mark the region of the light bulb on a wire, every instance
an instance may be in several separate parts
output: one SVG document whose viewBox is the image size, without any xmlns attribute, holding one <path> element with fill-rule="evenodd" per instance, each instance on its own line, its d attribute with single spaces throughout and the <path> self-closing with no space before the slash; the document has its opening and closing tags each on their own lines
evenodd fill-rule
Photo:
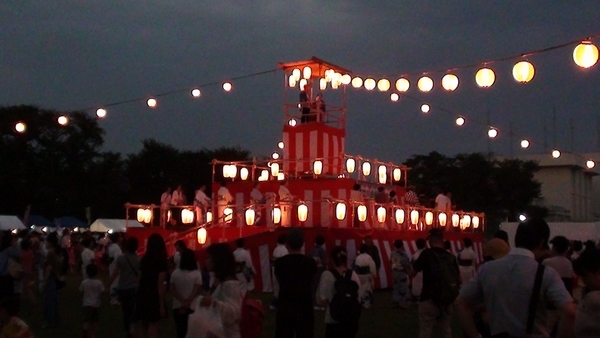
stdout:
<svg viewBox="0 0 600 338">
<path fill-rule="evenodd" d="M 498 135 L 498 130 L 492 127 L 490 127 L 489 131 L 488 129 L 488 134 L 489 138 L 496 138 Z"/>
</svg>

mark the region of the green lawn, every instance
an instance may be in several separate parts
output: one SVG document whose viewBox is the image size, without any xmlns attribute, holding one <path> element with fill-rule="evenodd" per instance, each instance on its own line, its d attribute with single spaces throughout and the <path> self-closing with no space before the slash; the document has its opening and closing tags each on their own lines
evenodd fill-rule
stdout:
<svg viewBox="0 0 600 338">
<path fill-rule="evenodd" d="M 376 291 L 374 306 L 368 310 L 364 310 L 361 319 L 358 337 L 378 338 L 391 337 L 418 337 L 418 321 L 416 308 L 405 310 L 391 309 L 391 290 Z M 54 338 L 71 336 L 80 334 L 81 302 L 78 289 L 81 279 L 79 275 L 72 274 L 68 279 L 68 285 L 60 292 L 60 305 L 62 322 L 60 328 L 50 329 L 43 329 L 43 311 L 40 299 L 36 305 L 25 302 L 20 315 L 31 327 L 37 337 L 43 337 Z M 123 337 L 120 307 L 110 306 L 107 299 L 102 303 L 100 328 L 97 337 Z M 275 325 L 275 311 L 268 311 L 264 324 L 264 337 L 274 337 Z M 324 311 L 315 311 L 315 337 L 324 337 Z M 162 330 L 161 337 L 173 337 L 175 333 L 172 318 L 162 320 Z M 262 300 L 264 304 L 269 304 L 271 294 L 255 292 L 251 296 Z M 458 330 L 456 320 L 453 324 L 454 337 L 462 337 Z M 434 333 L 434 337 L 441 336 Z"/>
</svg>

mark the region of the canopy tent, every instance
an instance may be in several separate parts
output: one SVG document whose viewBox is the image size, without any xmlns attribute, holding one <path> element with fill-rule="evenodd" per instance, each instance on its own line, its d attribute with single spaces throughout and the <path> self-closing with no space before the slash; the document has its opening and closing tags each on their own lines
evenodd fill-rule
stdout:
<svg viewBox="0 0 600 338">
<path fill-rule="evenodd" d="M 25 226 L 17 216 L 4 215 L 0 215 L 0 230 L 4 231 L 7 230 L 13 230 L 15 229 L 20 230 L 25 229 Z"/>
<path fill-rule="evenodd" d="M 76 218 L 70 216 L 67 216 L 63 217 L 54 219 L 54 224 L 59 227 L 66 228 L 73 228 L 77 227 L 82 228 L 87 228 L 88 224 Z"/>
<path fill-rule="evenodd" d="M 40 215 L 29 215 L 26 226 L 27 225 L 29 227 L 33 226 L 38 227 L 53 227 L 56 225 L 50 221 L 42 216 Z"/>
<path fill-rule="evenodd" d="M 144 227 L 143 225 L 135 220 L 115 219 L 98 219 L 92 223 L 90 227 L 90 232 L 108 232 L 110 229 L 114 232 L 125 232 L 127 227 L 136 227 L 134 228 Z"/>
<path fill-rule="evenodd" d="M 558 222 L 556 223 L 548 223 L 551 232 L 550 239 L 551 239 L 555 236 L 564 236 L 570 240 L 582 240 L 580 241 L 592 240 L 597 241 L 600 237 L 600 223 L 566 222 Z M 508 233 L 510 246 L 514 247 L 514 237 L 519 223 L 513 222 L 506 222 L 501 224 L 500 229 L 505 231 Z"/>
</svg>

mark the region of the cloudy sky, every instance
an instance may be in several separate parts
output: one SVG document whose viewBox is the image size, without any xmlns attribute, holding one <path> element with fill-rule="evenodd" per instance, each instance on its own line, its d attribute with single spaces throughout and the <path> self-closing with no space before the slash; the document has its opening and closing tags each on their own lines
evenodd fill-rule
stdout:
<svg viewBox="0 0 600 338">
<path fill-rule="evenodd" d="M 550 151 L 556 138 L 557 148 L 579 152 L 599 151 L 600 65 L 584 71 L 572 63 L 573 46 L 527 57 L 536 67 L 535 79 L 528 85 L 516 84 L 511 75 L 513 61 L 491 64 L 498 77 L 494 87 L 484 90 L 475 85 L 473 68 L 455 70 L 461 81 L 457 92 L 447 93 L 438 86 L 443 73 L 431 73 L 437 85 L 431 93 L 423 94 L 414 89 L 419 73 L 471 64 L 536 50 L 600 33 L 600 3 L 596 0 L 566 1 L 543 0 L 468 1 L 448 0 L 426 1 L 336 1 L 151 0 L 145 1 L 109 0 L 45 1 L 5 0 L 0 3 L 0 105 L 31 104 L 62 110 L 77 110 L 182 89 L 276 68 L 278 62 L 308 59 L 313 55 L 344 67 L 361 76 L 396 78 L 402 74 L 410 74 L 412 99 L 404 98 L 394 104 L 387 93 L 348 89 L 347 153 L 398 162 L 413 154 L 437 151 L 448 154 L 488 150 L 487 129 L 470 121 L 487 121 L 500 129 L 500 136 L 488 145 L 496 153 L 509 154 L 512 140 L 514 154 L 544 152 L 544 138 Z M 110 107 L 107 118 L 99 122 L 106 131 L 106 149 L 126 154 L 140 150 L 142 139 L 153 138 L 182 149 L 239 145 L 260 156 L 272 153 L 281 137 L 284 75 L 281 71 L 234 82 L 234 92 L 224 93 L 219 86 L 204 87 L 201 99 L 193 99 L 187 92 L 161 97 L 157 109 L 148 109 L 142 101 Z M 427 115 L 420 113 L 421 100 L 465 116 L 468 123 L 460 129 L 454 125 L 454 117 L 435 108 Z M 520 136 L 529 138 L 533 146 L 525 152 L 517 148 Z M 515 138 L 505 135 L 512 122 Z M 556 113 L 556 134 L 553 130 L 553 109 Z M 571 119 L 574 133 L 570 134 Z"/>
</svg>

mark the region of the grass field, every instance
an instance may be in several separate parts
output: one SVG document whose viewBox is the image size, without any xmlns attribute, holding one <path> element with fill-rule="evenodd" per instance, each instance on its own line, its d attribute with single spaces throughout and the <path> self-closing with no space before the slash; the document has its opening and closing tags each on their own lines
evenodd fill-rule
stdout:
<svg viewBox="0 0 600 338">
<path fill-rule="evenodd" d="M 404 310 L 391 308 L 391 290 L 382 290 L 375 293 L 375 305 L 370 309 L 362 312 L 358 337 L 378 338 L 397 337 L 418 337 L 418 328 L 417 309 L 413 308 Z M 30 325 L 36 337 L 50 338 L 67 337 L 80 335 L 81 301 L 78 289 L 81 277 L 73 274 L 68 277 L 68 284 L 60 293 L 61 327 L 53 329 L 43 329 L 43 311 L 40 300 L 36 306 L 25 301 L 20 316 Z M 120 306 L 110 306 L 107 297 L 102 303 L 100 326 L 97 336 L 116 338 L 125 336 L 122 330 Z M 264 324 L 264 332 L 263 337 L 274 337 L 275 325 L 275 311 L 268 311 Z M 161 337 L 175 337 L 175 332 L 172 317 L 161 321 Z M 324 311 L 315 311 L 315 337 L 324 337 Z M 262 300 L 263 304 L 269 304 L 271 294 L 255 292 L 250 296 Z M 453 337 L 462 337 L 458 329 L 457 322 L 453 321 Z M 435 332 L 434 337 L 442 336 Z"/>
</svg>

